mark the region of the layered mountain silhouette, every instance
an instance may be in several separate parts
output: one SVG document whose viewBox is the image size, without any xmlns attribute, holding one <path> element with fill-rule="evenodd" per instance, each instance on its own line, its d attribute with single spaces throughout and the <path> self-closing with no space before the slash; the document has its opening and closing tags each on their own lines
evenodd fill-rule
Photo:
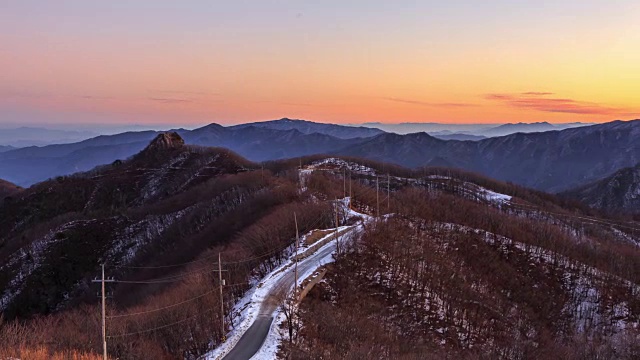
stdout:
<svg viewBox="0 0 640 360">
<path fill-rule="evenodd" d="M 596 180 L 612 173 L 621 168 L 635 165 L 640 159 L 640 120 L 618 121 L 597 125 L 555 131 L 536 133 L 520 133 L 473 142 L 465 141 L 444 141 L 423 133 L 402 135 L 392 134 L 379 135 L 359 144 L 338 150 L 338 154 L 371 158 L 410 167 L 429 166 L 444 166 L 455 167 L 478 172 L 491 177 L 550 192 L 558 192 Z"/>
<path fill-rule="evenodd" d="M 561 130 L 589 125 L 590 124 L 580 123 L 552 124 L 547 122 L 525 123 L 519 122 L 521 123 L 510 123 L 487 129 L 478 132 L 478 135 L 489 137 L 503 136 L 521 132 L 525 133 L 550 131 L 557 130 Z"/>
<path fill-rule="evenodd" d="M 348 139 L 369 137 L 384 133 L 384 131 L 376 128 L 372 128 L 361 126 L 347 126 L 332 124 L 318 123 L 310 121 L 285 118 L 277 120 L 251 123 L 238 125 L 231 127 L 236 129 L 249 127 L 253 126 L 258 127 L 275 130 L 297 130 L 304 134 L 311 134 L 316 133 L 328 135 L 343 139 Z"/>
<path fill-rule="evenodd" d="M 537 132 L 557 130 L 562 130 L 570 128 L 592 125 L 591 123 L 583 123 L 579 122 L 559 124 L 553 124 L 546 122 L 525 123 L 521 122 L 519 123 L 497 124 L 455 124 L 433 123 L 400 123 L 396 124 L 374 123 L 364 123 L 362 125 L 383 130 L 387 132 L 392 132 L 400 134 L 405 134 L 419 132 L 426 132 L 434 136 L 438 137 L 442 135 L 471 135 L 488 137 L 503 136 L 519 132 Z"/>
<path fill-rule="evenodd" d="M 229 127 L 213 124 L 193 130 L 175 129 L 187 144 L 227 148 L 252 161 L 260 161 L 290 158 L 313 154 L 328 153 L 368 158 L 397 164 L 408 167 L 437 166 L 455 167 L 480 173 L 497 179 L 551 192 L 564 191 L 599 179 L 625 167 L 633 166 L 640 161 L 640 121 L 620 121 L 555 131 L 532 133 L 520 133 L 474 141 L 442 140 L 424 133 L 405 134 L 381 133 L 366 137 L 350 137 L 369 134 L 361 128 L 338 125 L 318 124 L 300 120 L 280 119 L 263 125 L 249 124 Z M 159 133 L 154 131 L 124 133 L 110 136 L 101 136 L 76 143 L 41 147 L 28 147 L 0 153 L 0 177 L 24 187 L 53 177 L 91 169 L 97 165 L 110 163 L 118 159 L 125 159 L 142 150 Z"/>
<path fill-rule="evenodd" d="M 439 139 L 444 140 L 449 140 L 470 141 L 477 141 L 482 140 L 488 138 L 485 136 L 468 134 L 458 133 L 454 133 L 452 134 L 430 134 L 433 136 Z"/>
<path fill-rule="evenodd" d="M 52 177 L 71 174 L 76 172 L 89 170 L 98 165 L 107 164 L 119 159 L 125 159 L 144 149 L 151 140 L 161 132 L 145 131 L 100 136 L 77 143 L 23 148 L 0 153 L 0 177 L 22 186 L 28 186 Z M 276 130 L 254 126 L 238 127 L 226 127 L 216 124 L 212 124 L 193 130 L 175 129 L 187 144 L 222 147 L 230 149 L 254 161 L 272 160 L 326 152 L 341 148 L 351 144 L 358 144 L 363 138 L 343 139 L 320 133 L 305 134 L 296 129 L 286 130 Z"/>
<path fill-rule="evenodd" d="M 83 140 L 99 135 L 89 131 L 79 131 L 67 130 L 51 129 L 36 127 L 19 127 L 17 128 L 4 128 L 0 130 L 0 145 L 20 147 L 31 146 L 42 146 L 46 145 L 77 142 Z M 0 146 L 0 152 L 1 150 L 2 146 Z"/>
</svg>

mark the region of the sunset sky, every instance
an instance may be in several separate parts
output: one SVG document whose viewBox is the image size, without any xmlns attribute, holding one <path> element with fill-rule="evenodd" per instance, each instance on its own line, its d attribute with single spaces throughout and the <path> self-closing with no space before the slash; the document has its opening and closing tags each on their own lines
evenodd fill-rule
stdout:
<svg viewBox="0 0 640 360">
<path fill-rule="evenodd" d="M 199 0 L 61 1 L 0 0 L 0 123 L 180 124 L 185 126 L 214 122 L 225 124 L 289 117 L 325 122 L 427 122 L 482 123 L 547 121 L 552 122 L 597 122 L 640 117 L 640 0 L 528 1 L 506 0 L 466 1 L 354 1 Z"/>
</svg>

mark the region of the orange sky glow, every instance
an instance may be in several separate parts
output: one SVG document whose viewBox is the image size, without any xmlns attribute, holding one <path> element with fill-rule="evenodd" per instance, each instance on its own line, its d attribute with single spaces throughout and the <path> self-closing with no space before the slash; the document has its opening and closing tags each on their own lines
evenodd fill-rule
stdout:
<svg viewBox="0 0 640 360">
<path fill-rule="evenodd" d="M 355 1 L 348 6 L 341 2 L 225 2 L 187 1 L 183 2 L 141 1 L 135 5 L 77 2 L 54 6 L 47 2 L 8 2 L 0 12 L 0 101 L 1 122 L 156 123 L 193 125 L 214 122 L 229 124 L 286 117 L 338 123 L 385 122 L 499 123 L 504 122 L 594 122 L 640 118 L 640 5 L 635 1 L 564 1 L 544 6 L 532 1 L 513 2 L 501 1 L 476 2 L 454 1 L 449 6 L 436 1 L 412 2 Z"/>
</svg>

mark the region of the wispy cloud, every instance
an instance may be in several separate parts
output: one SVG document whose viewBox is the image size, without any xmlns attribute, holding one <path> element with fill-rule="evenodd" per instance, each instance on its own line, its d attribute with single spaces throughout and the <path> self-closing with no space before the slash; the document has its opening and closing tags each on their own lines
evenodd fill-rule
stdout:
<svg viewBox="0 0 640 360">
<path fill-rule="evenodd" d="M 115 98 L 111 97 L 103 96 L 85 95 L 82 95 L 77 97 L 88 100 L 112 100 Z"/>
<path fill-rule="evenodd" d="M 541 92 L 532 91 L 528 92 L 524 92 L 520 94 L 522 95 L 535 96 L 541 96 L 554 95 L 554 93 L 550 92 Z"/>
<path fill-rule="evenodd" d="M 422 106 L 439 107 L 461 108 L 464 107 L 474 107 L 478 106 L 477 104 L 467 103 L 461 103 L 449 102 L 445 103 L 429 102 L 422 101 L 409 99 L 405 99 L 392 97 L 383 97 L 384 100 L 403 103 L 418 105 Z"/>
<path fill-rule="evenodd" d="M 166 104 L 179 104 L 190 103 L 194 102 L 194 101 L 190 99 L 174 98 L 148 98 L 148 100 L 156 102 L 158 102 Z"/>
<path fill-rule="evenodd" d="M 553 98 L 548 96 L 554 94 L 543 92 L 526 92 L 517 94 L 487 94 L 483 97 L 488 100 L 498 101 L 508 106 L 517 108 L 528 109 L 545 112 L 560 113 L 567 113 L 583 115 L 612 115 L 622 113 L 629 110 L 613 107 L 611 107 L 595 103 L 566 98 Z"/>
<path fill-rule="evenodd" d="M 195 91 L 173 90 L 151 90 L 149 91 L 153 93 L 164 94 L 176 94 L 181 95 L 200 96 L 218 96 L 221 94 L 202 91 Z"/>
</svg>

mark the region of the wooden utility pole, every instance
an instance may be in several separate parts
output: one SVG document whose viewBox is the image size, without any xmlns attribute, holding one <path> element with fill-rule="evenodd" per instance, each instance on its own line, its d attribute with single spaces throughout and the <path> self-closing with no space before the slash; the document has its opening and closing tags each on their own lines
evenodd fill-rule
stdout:
<svg viewBox="0 0 640 360">
<path fill-rule="evenodd" d="M 380 211 L 379 196 L 379 178 L 380 177 L 376 176 L 376 192 L 377 210 L 377 217 L 381 216 L 380 215 Z"/>
<path fill-rule="evenodd" d="M 294 269 L 295 277 L 294 298 L 297 303 L 298 299 L 298 258 L 299 238 L 299 234 L 297 220 L 296 214 L 294 211 L 294 219 L 296 231 L 296 236 L 295 257 L 295 264 Z"/>
<path fill-rule="evenodd" d="M 223 281 L 222 277 L 221 260 L 221 255 L 219 252 L 218 262 L 219 284 L 220 301 L 221 321 L 221 335 L 224 342 L 226 339 L 226 332 L 224 320 L 224 312 L 223 291 Z"/>
<path fill-rule="evenodd" d="M 299 163 L 298 174 L 300 190 L 302 193 L 303 189 L 303 185 L 302 170 L 301 158 L 299 158 Z"/>
<path fill-rule="evenodd" d="M 387 212 L 391 211 L 390 210 L 390 175 L 388 172 L 387 194 Z"/>
<path fill-rule="evenodd" d="M 352 209 L 352 205 L 351 207 L 352 201 L 352 185 L 351 172 L 351 168 L 349 171 L 349 209 Z"/>
<path fill-rule="evenodd" d="M 103 349 L 103 360 L 107 360 L 107 346 L 106 323 L 106 282 L 115 282 L 114 278 L 108 279 L 105 278 L 105 265 L 101 263 L 101 279 L 95 279 L 91 281 L 94 283 L 101 283 L 101 307 L 102 327 Z"/>
<path fill-rule="evenodd" d="M 101 291 L 102 315 L 102 326 L 103 348 L 103 360 L 107 360 L 107 352 L 106 329 L 106 305 L 105 282 L 105 275 L 104 264 L 102 264 Z"/>
<path fill-rule="evenodd" d="M 343 198 L 347 197 L 346 196 L 346 168 L 347 167 L 343 168 Z"/>
<path fill-rule="evenodd" d="M 338 238 L 338 229 L 339 225 L 338 212 L 338 201 L 336 197 L 335 204 L 335 226 L 336 224 L 335 232 L 334 236 L 336 240 L 336 244 L 337 254 L 340 255 L 340 250 Z"/>
</svg>

